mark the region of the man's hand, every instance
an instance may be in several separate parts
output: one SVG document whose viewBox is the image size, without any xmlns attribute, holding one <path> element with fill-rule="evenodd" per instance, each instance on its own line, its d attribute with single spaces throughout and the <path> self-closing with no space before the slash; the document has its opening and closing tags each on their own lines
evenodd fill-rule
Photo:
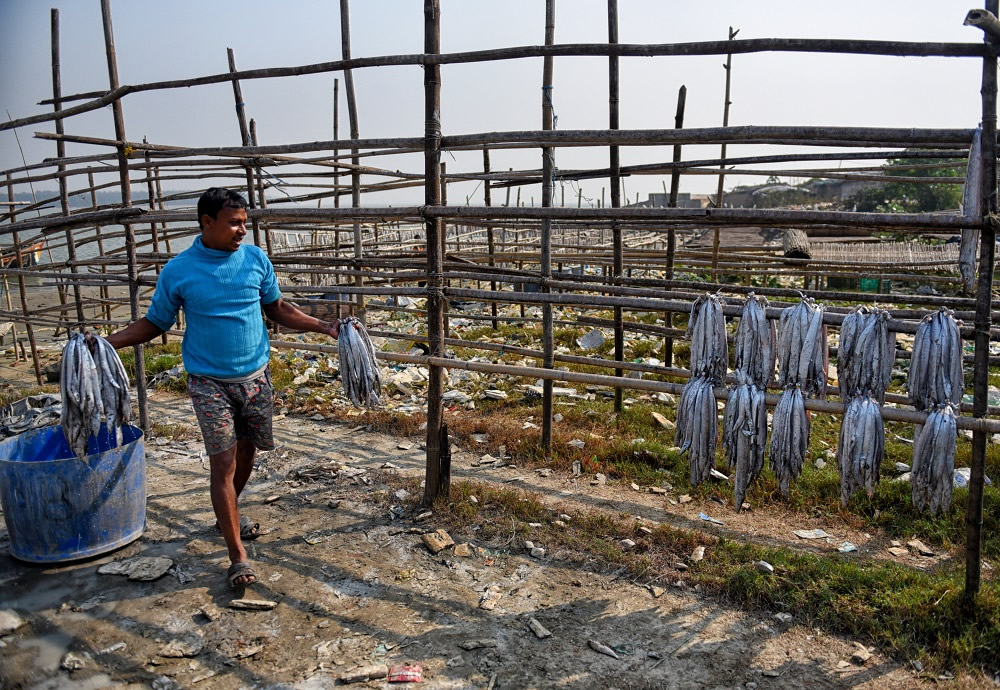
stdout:
<svg viewBox="0 0 1000 690">
<path fill-rule="evenodd" d="M 321 325 L 325 330 L 326 334 L 331 336 L 333 339 L 339 339 L 340 321 L 336 320 L 332 322 L 324 321 L 320 321 Z"/>
</svg>

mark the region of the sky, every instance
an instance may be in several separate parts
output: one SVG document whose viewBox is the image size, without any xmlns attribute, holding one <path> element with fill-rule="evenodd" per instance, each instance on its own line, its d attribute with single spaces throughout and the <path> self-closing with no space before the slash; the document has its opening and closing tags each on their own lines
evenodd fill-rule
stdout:
<svg viewBox="0 0 1000 690">
<path fill-rule="evenodd" d="M 981 61 L 973 58 L 911 58 L 767 53 L 733 56 L 730 125 L 819 125 L 971 128 L 980 121 Z M 339 3 L 327 1 L 117 0 L 112 8 L 120 83 L 129 84 L 226 72 L 226 47 L 233 47 L 238 69 L 306 64 L 341 59 Z M 724 40 L 733 26 L 742 38 L 844 38 L 948 42 L 982 42 L 981 30 L 961 25 L 970 3 L 953 0 L 840 0 L 834 3 L 775 0 L 619 0 L 619 41 L 625 44 Z M 105 89 L 108 83 L 99 0 L 0 0 L 0 117 L 19 118 L 48 110 L 36 102 L 51 97 L 50 7 L 60 9 L 63 94 Z M 541 57 L 514 61 L 442 66 L 442 129 L 449 134 L 541 128 Z M 687 86 L 686 128 L 721 126 L 725 83 L 724 56 L 621 58 L 621 128 L 672 128 L 679 86 Z M 231 84 L 131 94 L 123 100 L 127 139 L 182 146 L 240 145 Z M 261 143 L 288 143 L 332 139 L 334 73 L 241 82 L 248 115 L 256 119 Z M 544 43 L 544 0 L 441 0 L 443 53 Z M 354 71 L 361 137 L 419 137 L 423 135 L 423 74 L 419 66 L 369 68 Z M 351 13 L 352 53 L 355 57 L 422 52 L 424 4 L 419 0 L 354 0 Z M 558 129 L 604 129 L 608 127 L 607 57 L 555 58 L 553 96 Z M 560 0 L 556 5 L 556 43 L 607 42 L 606 0 Z M 114 138 L 111 107 L 68 119 L 66 133 Z M 559 168 L 607 167 L 608 148 L 558 149 L 555 162 Z M 33 138 L 34 131 L 55 131 L 51 122 L 18 129 L 25 157 L 30 163 L 55 155 L 55 143 Z M 492 169 L 540 167 L 540 150 L 492 153 Z M 421 188 L 366 195 L 364 205 L 422 204 Z M 670 160 L 670 147 L 622 148 L 622 165 Z M 624 191 L 630 200 L 663 190 L 664 176 L 627 177 Z M 12 131 L 0 131 L 0 171 L 21 165 L 21 155 Z M 449 172 L 481 171 L 482 153 L 444 153 Z M 482 188 L 474 181 L 448 186 L 449 203 L 482 203 Z M 371 159 L 386 168 L 423 173 L 421 154 Z M 714 193 L 715 177 L 684 176 L 680 191 Z M 730 146 L 728 156 L 796 151 L 793 147 Z M 685 159 L 716 157 L 719 146 L 687 146 Z M 594 203 L 607 179 L 581 182 L 583 197 Z M 340 134 L 347 139 L 347 108 L 341 79 Z M 523 188 L 522 202 L 541 204 L 538 186 Z M 567 184 L 556 189 L 556 200 L 576 198 L 577 188 Z M 68 156 L 96 153 L 93 146 L 67 145 Z M 764 178 L 729 178 L 726 183 L 760 183 Z M 167 188 L 190 187 L 199 182 L 176 182 Z"/>
</svg>

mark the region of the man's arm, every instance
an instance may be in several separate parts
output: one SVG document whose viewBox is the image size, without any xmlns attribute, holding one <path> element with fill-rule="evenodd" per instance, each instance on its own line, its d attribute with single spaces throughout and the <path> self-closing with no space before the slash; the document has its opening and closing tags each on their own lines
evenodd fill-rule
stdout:
<svg viewBox="0 0 1000 690">
<path fill-rule="evenodd" d="M 109 336 L 105 339 L 116 349 L 119 349 L 130 346 L 146 343 L 165 332 L 146 318 L 142 317 L 132 323 L 124 329 Z"/>
<path fill-rule="evenodd" d="M 289 329 L 314 332 L 329 335 L 336 339 L 339 335 L 339 321 L 328 322 L 305 314 L 292 305 L 280 299 L 269 304 L 263 305 L 263 309 L 268 318 L 280 325 Z"/>
</svg>

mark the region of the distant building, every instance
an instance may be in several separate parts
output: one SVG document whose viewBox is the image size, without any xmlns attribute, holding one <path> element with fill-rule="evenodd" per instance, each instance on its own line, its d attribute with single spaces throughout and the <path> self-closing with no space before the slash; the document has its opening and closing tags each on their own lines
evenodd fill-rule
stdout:
<svg viewBox="0 0 1000 690">
<path fill-rule="evenodd" d="M 706 194 L 678 193 L 677 208 L 691 208 L 696 209 L 711 207 L 711 196 Z M 664 193 L 652 193 L 648 195 L 648 199 L 637 204 L 629 204 L 630 207 L 637 208 L 661 208 L 668 207 L 669 195 Z"/>
</svg>

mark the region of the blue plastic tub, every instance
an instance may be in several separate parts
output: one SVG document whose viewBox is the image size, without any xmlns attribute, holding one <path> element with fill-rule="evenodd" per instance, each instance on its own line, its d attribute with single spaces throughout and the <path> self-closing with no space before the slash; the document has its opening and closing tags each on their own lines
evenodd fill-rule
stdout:
<svg viewBox="0 0 1000 690">
<path fill-rule="evenodd" d="M 88 455 L 80 460 L 74 456 L 60 426 L 42 428 L 0 441 L 0 500 L 10 540 L 10 553 L 20 560 L 38 563 L 60 562 L 98 555 L 126 545 L 140 536 L 145 524 L 146 488 L 143 432 L 135 426 L 123 426 L 123 444 L 117 447 L 115 438 L 103 424 L 100 433 L 88 441 Z"/>
</svg>

